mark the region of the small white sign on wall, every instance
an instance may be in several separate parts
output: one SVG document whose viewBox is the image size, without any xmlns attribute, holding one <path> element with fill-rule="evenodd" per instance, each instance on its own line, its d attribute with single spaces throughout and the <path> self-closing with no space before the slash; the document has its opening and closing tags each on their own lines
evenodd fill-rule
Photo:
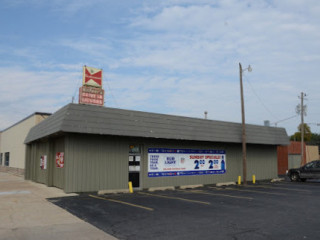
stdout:
<svg viewBox="0 0 320 240">
<path fill-rule="evenodd" d="M 46 170 L 47 168 L 47 157 L 48 156 L 44 155 L 40 157 L 40 169 L 42 170 Z"/>
</svg>

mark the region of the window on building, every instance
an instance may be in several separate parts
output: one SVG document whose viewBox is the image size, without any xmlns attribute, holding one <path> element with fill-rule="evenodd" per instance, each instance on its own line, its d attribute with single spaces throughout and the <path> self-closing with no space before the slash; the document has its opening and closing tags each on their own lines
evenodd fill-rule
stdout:
<svg viewBox="0 0 320 240">
<path fill-rule="evenodd" d="M 3 153 L 0 153 L 0 166 L 2 166 L 2 163 L 3 159 L 2 161 L 3 157 Z"/>
<path fill-rule="evenodd" d="M 9 166 L 10 154 L 11 153 L 7 152 L 5 154 L 5 166 Z"/>
<path fill-rule="evenodd" d="M 129 153 L 141 153 L 141 150 L 139 145 L 130 145 L 129 148 Z"/>
</svg>

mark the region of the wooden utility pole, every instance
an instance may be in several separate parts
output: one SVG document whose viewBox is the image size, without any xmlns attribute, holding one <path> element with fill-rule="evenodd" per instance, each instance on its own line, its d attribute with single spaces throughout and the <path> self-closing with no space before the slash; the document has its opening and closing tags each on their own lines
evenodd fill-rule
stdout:
<svg viewBox="0 0 320 240">
<path fill-rule="evenodd" d="M 241 63 L 239 63 L 240 77 L 240 83 L 241 101 L 241 105 L 242 123 L 242 150 L 243 168 L 243 184 L 246 185 L 247 183 L 247 178 L 246 180 L 247 172 L 247 168 L 246 149 L 246 138 L 245 119 L 245 114 L 244 105 L 243 88 L 242 75 L 243 71 L 242 68 Z"/>
<path fill-rule="evenodd" d="M 304 165 L 305 161 L 304 163 L 304 115 L 305 111 L 304 107 L 303 102 L 304 99 L 303 99 L 305 95 L 302 91 L 301 94 L 301 105 L 300 109 L 301 113 L 300 111 L 301 117 L 301 164 L 299 165 Z"/>
</svg>

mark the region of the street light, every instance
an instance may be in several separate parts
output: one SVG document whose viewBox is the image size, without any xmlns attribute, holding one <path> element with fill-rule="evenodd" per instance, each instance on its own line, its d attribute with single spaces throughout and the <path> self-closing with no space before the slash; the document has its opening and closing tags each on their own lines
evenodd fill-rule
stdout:
<svg viewBox="0 0 320 240">
<path fill-rule="evenodd" d="M 244 99 L 243 94 L 243 88 L 242 77 L 242 73 L 246 70 L 248 70 L 248 72 L 251 72 L 252 70 L 251 66 L 249 64 L 248 68 L 242 69 L 241 63 L 239 63 L 240 81 L 241 102 L 241 106 L 242 122 L 242 150 L 243 168 L 243 184 L 246 185 L 247 183 L 247 178 L 246 180 L 247 174 L 247 168 L 246 149 L 246 137 L 245 120 Z"/>
</svg>

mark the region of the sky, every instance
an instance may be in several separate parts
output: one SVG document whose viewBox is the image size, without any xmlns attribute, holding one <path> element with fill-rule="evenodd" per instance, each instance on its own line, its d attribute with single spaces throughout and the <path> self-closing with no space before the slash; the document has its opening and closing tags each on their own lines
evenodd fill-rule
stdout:
<svg viewBox="0 0 320 240">
<path fill-rule="evenodd" d="M 165 0 L 161 1 L 135 0 L 1 0 L 0 9 L 0 130 L 8 127 L 35 112 L 46 112 L 53 113 L 74 99 L 78 102 L 78 93 L 82 83 L 82 69 L 84 65 L 103 69 L 103 87 L 105 91 L 105 106 L 109 107 L 200 118 L 204 118 L 204 111 L 208 111 L 208 119 L 241 123 L 240 85 L 239 80 L 239 63 L 242 63 L 246 123 L 263 125 L 265 120 L 270 120 L 271 126 L 284 127 L 289 136 L 296 132 L 301 118 L 296 112 L 296 107 L 300 102 L 301 92 L 305 93 L 304 103 L 307 107 L 305 122 L 309 124 L 313 133 L 320 133 L 320 111 L 319 80 L 320 62 L 320 0 Z M 252 68 L 252 72 L 247 71 L 249 64 Z"/>
</svg>

